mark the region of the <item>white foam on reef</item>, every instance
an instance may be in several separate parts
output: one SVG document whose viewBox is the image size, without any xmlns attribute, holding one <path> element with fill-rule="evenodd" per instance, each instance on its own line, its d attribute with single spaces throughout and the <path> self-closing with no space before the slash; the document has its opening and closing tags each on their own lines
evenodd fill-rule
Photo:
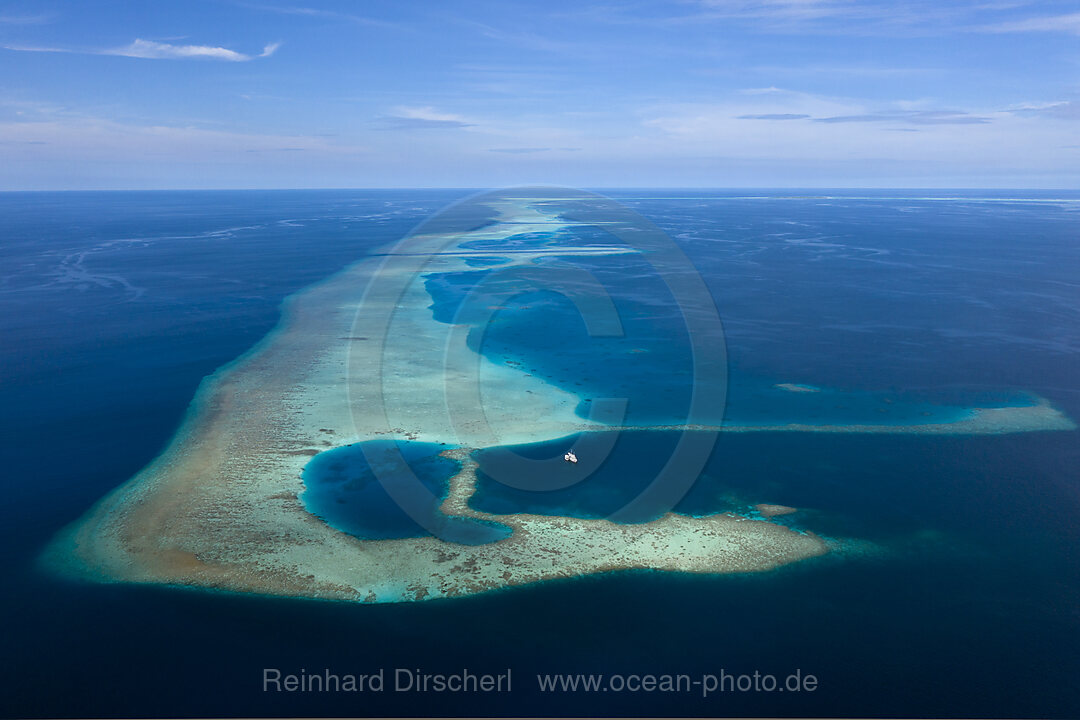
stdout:
<svg viewBox="0 0 1080 720">
<path fill-rule="evenodd" d="M 287 300 L 279 326 L 251 350 L 205 379 L 169 448 L 133 478 L 112 492 L 54 540 L 43 556 L 48 568 L 96 580 L 169 584 L 279 595 L 389 602 L 464 595 L 507 586 L 617 569 L 644 568 L 693 572 L 745 572 L 765 570 L 827 552 L 823 539 L 770 522 L 723 514 L 698 518 L 670 514 L 652 522 L 633 525 L 565 517 L 484 514 L 467 507 L 475 486 L 475 468 L 468 449 L 553 439 L 605 426 L 576 416 L 579 398 L 524 371 L 489 361 L 466 346 L 467 326 L 435 322 L 423 281 L 425 273 L 477 270 L 466 262 L 476 256 L 505 259 L 500 268 L 531 268 L 554 257 L 636 252 L 626 246 L 544 246 L 504 252 L 463 248 L 461 244 L 481 240 L 496 242 L 524 233 L 549 232 L 571 225 L 525 199 L 488 202 L 500 212 L 499 222 L 469 233 L 415 235 L 383 256 L 367 258 Z M 324 450 L 380 436 L 453 444 L 463 464 L 442 507 L 445 513 L 499 522 L 514 529 L 510 537 L 490 545 L 462 546 L 431 537 L 365 541 L 336 530 L 303 509 L 301 471 L 311 457 Z M 1037 406 L 980 410 L 958 425 L 966 432 L 1011 432 L 1054 421 L 1061 430 L 1068 419 Z M 802 425 L 763 429 L 822 430 Z"/>
</svg>

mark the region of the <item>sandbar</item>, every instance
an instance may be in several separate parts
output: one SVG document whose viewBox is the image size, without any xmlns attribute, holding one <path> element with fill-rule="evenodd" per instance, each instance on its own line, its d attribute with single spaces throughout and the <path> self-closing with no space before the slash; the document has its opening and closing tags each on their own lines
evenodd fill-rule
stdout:
<svg viewBox="0 0 1080 720">
<path fill-rule="evenodd" d="M 791 392 L 804 393 L 815 393 L 820 392 L 820 388 L 811 385 L 796 383 L 778 383 L 774 385 L 775 388 Z"/>
</svg>

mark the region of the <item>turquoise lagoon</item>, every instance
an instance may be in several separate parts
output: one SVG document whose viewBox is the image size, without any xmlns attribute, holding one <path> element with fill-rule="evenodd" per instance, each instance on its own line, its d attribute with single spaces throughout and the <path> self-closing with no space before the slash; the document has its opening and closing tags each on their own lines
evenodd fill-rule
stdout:
<svg viewBox="0 0 1080 720">
<path fill-rule="evenodd" d="M 449 542 L 471 545 L 494 542 L 509 536 L 510 529 L 502 525 L 469 518 L 446 516 L 438 510 L 449 489 L 449 481 L 461 468 L 462 462 L 440 455 L 447 447 L 439 444 L 385 439 L 361 442 L 320 453 L 305 466 L 303 478 L 306 487 L 300 498 L 307 509 L 337 529 L 363 539 L 375 540 L 432 535 Z"/>
</svg>

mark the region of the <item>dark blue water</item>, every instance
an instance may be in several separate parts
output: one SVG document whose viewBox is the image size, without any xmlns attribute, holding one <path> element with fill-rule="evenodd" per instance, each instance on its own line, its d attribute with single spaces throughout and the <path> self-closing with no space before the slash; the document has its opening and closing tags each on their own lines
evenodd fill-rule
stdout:
<svg viewBox="0 0 1080 720">
<path fill-rule="evenodd" d="M 969 437 L 822 435 L 766 432 L 722 435 L 703 476 L 682 500 L 685 512 L 772 502 L 800 507 L 788 521 L 831 537 L 868 539 L 881 551 L 820 560 L 757 576 L 715 577 L 633 572 L 544 584 L 460 600 L 392 606 L 362 606 L 60 581 L 37 570 L 34 558 L 51 535 L 152 459 L 169 439 L 202 377 L 239 355 L 273 327 L 282 298 L 399 235 L 458 194 L 434 192 L 366 192 L 1 194 L 0 203 L 0 464 L 5 470 L 2 526 L 5 569 L 2 714 L 9 716 L 564 714 L 1032 716 L 1080 716 L 1080 561 L 1080 443 L 1075 432 Z M 724 320 L 734 413 L 742 382 L 756 393 L 782 382 L 803 383 L 872 400 L 962 406 L 974 395 L 1033 391 L 1080 418 L 1079 242 L 1077 204 L 889 199 L 886 192 L 864 199 L 782 199 L 763 193 L 635 193 L 627 202 L 673 235 L 705 278 Z M 514 672 L 514 691 L 504 695 L 265 695 L 259 690 L 263 667 L 352 671 L 422 667 L 431 672 Z M 813 694 L 540 694 L 531 678 L 538 672 L 787 673 L 797 668 L 820 678 Z M 510 327 L 499 350 L 537 373 L 633 399 L 633 364 L 612 362 L 622 386 L 607 391 L 596 376 L 572 373 L 570 359 L 513 347 Z M 610 266 L 614 295 L 634 299 L 634 283 L 617 284 L 618 258 L 591 258 L 580 267 Z M 653 323 L 641 321 L 641 335 L 665 332 L 662 294 Z M 608 506 L 601 494 L 577 500 L 602 514 Z M 672 412 L 666 401 L 646 405 L 640 416 Z M 639 286 L 645 298 L 662 290 L 647 282 Z"/>
<path fill-rule="evenodd" d="M 411 441 L 372 440 L 319 453 L 305 467 L 303 473 L 305 489 L 300 498 L 306 508 L 335 528 L 363 539 L 381 539 L 435 536 L 445 541 L 471 545 L 495 542 L 510 535 L 510 529 L 501 525 L 465 518 L 442 515 L 438 507 L 448 494 L 450 478 L 460 471 L 462 462 L 439 455 L 446 449 L 444 445 Z"/>
<path fill-rule="evenodd" d="M 997 300 L 964 295 L 956 285 L 979 278 L 1011 308 L 1011 294 L 1029 292 L 1009 285 L 1015 248 L 999 246 L 1013 238 L 994 226 L 1003 210 L 983 204 L 936 202 L 939 217 L 921 218 L 909 203 L 859 201 L 851 211 L 834 202 L 711 198 L 704 206 L 701 200 L 659 200 L 650 219 L 671 218 L 665 229 L 678 239 L 722 308 L 730 301 L 740 312 L 723 314 L 731 361 L 727 375 L 695 379 L 699 385 L 712 381 L 726 389 L 726 403 L 700 419 L 737 425 L 825 424 L 906 425 L 955 421 L 968 416 L 971 407 L 1030 406 L 1032 398 L 1012 382 L 988 383 L 975 371 L 945 380 L 934 376 L 911 379 L 913 359 L 924 365 L 923 348 L 962 344 L 933 342 L 934 336 L 979 339 L 981 325 L 992 319 L 1040 336 L 1047 346 L 1065 347 L 1051 329 L 991 315 Z M 624 424 L 674 424 L 687 420 L 696 361 L 683 316 L 693 308 L 681 307 L 657 272 L 651 252 L 644 254 L 546 259 L 539 262 L 557 276 L 567 267 L 585 271 L 582 276 L 559 275 L 557 288 L 532 288 L 515 269 L 507 272 L 494 261 L 480 258 L 473 271 L 427 275 L 436 320 L 474 325 L 469 345 L 490 359 L 529 372 L 582 397 L 577 414 L 589 417 L 593 400 L 616 397 L 627 401 Z M 601 228 L 590 226 L 547 233 L 525 233 L 501 244 L 508 251 L 621 242 Z M 1063 268 L 1027 258 L 1028 274 L 1051 273 L 1042 281 L 1059 283 L 1054 317 L 1060 323 L 1074 286 Z M 740 223 L 757 222 L 768 232 L 743 233 L 731 239 L 710 233 L 715 214 L 722 217 L 732 204 L 740 210 Z M 620 322 L 616 332 L 597 332 L 587 323 L 598 295 L 611 302 Z M 545 202 L 545 206 L 571 220 L 599 220 L 587 199 Z M 1014 203 L 1006 211 L 1058 216 L 1064 237 L 1069 237 L 1072 219 L 1059 208 Z M 935 328 L 934 322 L 959 312 L 958 322 Z M 942 293 L 955 295 L 959 305 L 940 306 Z M 920 318 L 931 327 L 895 327 L 897 321 L 912 323 Z M 464 243 L 470 249 L 489 249 L 493 240 Z M 860 326 L 867 304 L 875 310 L 871 321 Z M 957 236 L 946 252 L 939 247 L 942 237 Z M 811 388 L 814 392 L 791 392 L 782 383 Z M 649 202 L 630 200 L 630 207 L 652 208 Z M 974 217 L 962 210 L 971 205 L 982 211 Z M 908 338 L 916 330 L 932 337 Z"/>
</svg>

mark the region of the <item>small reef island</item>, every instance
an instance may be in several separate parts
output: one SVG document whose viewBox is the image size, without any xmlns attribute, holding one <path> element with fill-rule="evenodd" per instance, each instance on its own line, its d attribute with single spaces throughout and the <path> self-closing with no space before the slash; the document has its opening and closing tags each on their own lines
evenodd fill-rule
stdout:
<svg viewBox="0 0 1080 720">
<path fill-rule="evenodd" d="M 469 333 L 478 323 L 436 320 L 426 280 L 435 274 L 468 273 L 496 266 L 521 272 L 524 279 L 555 261 L 642 252 L 619 242 L 567 242 L 575 225 L 602 227 L 602 223 L 568 219 L 551 196 L 515 197 L 503 193 L 473 201 L 488 214 L 481 221 L 444 227 L 430 223 L 397 244 L 288 299 L 279 326 L 250 351 L 205 379 L 169 448 L 141 472 L 107 496 L 48 546 L 43 559 L 52 570 L 90 580 L 165 584 L 264 594 L 384 603 L 462 596 L 499 588 L 615 570 L 642 569 L 705 573 L 740 573 L 764 571 L 828 553 L 831 541 L 772 519 L 797 511 L 757 497 L 755 512 L 694 516 L 668 511 L 645 520 L 481 511 L 471 501 L 477 493 L 479 457 L 497 447 L 543 442 L 558 446 L 553 458 L 532 468 L 560 488 L 560 474 L 581 478 L 596 467 L 586 444 L 580 463 L 564 463 L 562 438 L 611 435 L 614 431 L 679 431 L 685 434 L 752 431 L 971 434 L 1074 429 L 1073 423 L 1041 397 L 1020 405 L 968 408 L 955 417 L 913 424 L 776 422 L 766 425 L 724 421 L 722 406 L 710 417 L 699 415 L 685 423 L 639 423 L 579 413 L 583 398 L 511 363 L 494 362 L 470 346 Z M 356 483 L 336 454 L 363 452 L 363 466 L 381 481 L 403 474 L 402 487 L 385 489 L 422 532 L 397 533 L 388 525 L 365 535 L 334 519 L 334 495 L 326 496 L 326 512 L 312 511 L 319 492 L 308 484 L 316 469 L 339 472 L 341 484 Z M 811 385 L 778 383 L 778 392 L 811 395 L 819 390 Z"/>
</svg>

